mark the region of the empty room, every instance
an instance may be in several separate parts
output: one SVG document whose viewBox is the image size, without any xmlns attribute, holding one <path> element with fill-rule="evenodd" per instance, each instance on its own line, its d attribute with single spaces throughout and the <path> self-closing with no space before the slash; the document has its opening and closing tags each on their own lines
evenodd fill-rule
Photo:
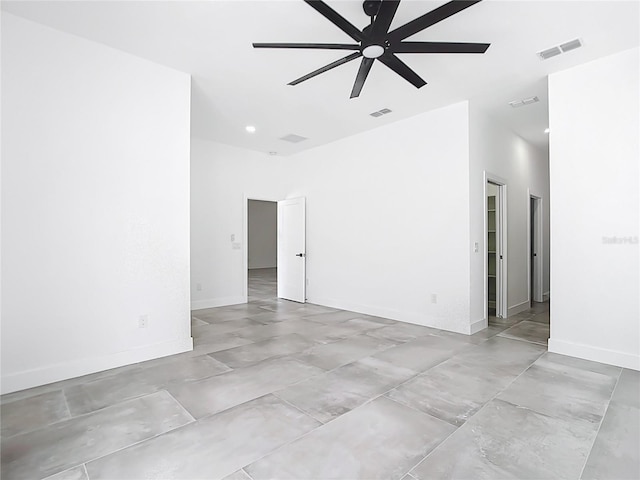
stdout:
<svg viewBox="0 0 640 480">
<path fill-rule="evenodd" d="M 0 474 L 6 480 L 191 479 L 249 480 L 636 479 L 640 477 L 640 6 L 639 0 L 453 0 L 299 0 L 117 1 L 1 1 Z"/>
</svg>

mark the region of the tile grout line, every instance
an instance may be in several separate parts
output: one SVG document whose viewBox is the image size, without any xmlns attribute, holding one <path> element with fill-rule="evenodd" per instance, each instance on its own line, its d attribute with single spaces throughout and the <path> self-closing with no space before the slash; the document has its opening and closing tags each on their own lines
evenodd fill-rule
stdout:
<svg viewBox="0 0 640 480">
<path fill-rule="evenodd" d="M 440 447 L 452 436 L 467 424 L 469 420 L 470 420 L 480 413 L 487 405 L 498 397 L 502 393 L 508 388 L 527 371 L 546 353 L 549 351 L 547 349 L 547 352 L 543 352 L 526 368 L 494 396 L 486 402 L 472 415 L 461 425 L 439 444 L 421 460 L 408 471 L 409 473 L 416 468 L 421 464 Z"/>
<path fill-rule="evenodd" d="M 87 479 L 90 480 L 90 477 L 88 471 L 86 467 L 86 463 L 82 463 L 82 470 L 83 470 L 85 474 Z"/>
<path fill-rule="evenodd" d="M 579 479 L 582 479 L 583 474 L 589 459 L 598 436 L 612 400 L 619 383 L 621 376 L 622 376 L 623 368 L 621 368 L 616 379 L 616 384 L 612 390 L 611 395 L 608 401 L 605 409 L 597 429 L 587 455 L 586 454 L 585 460 L 580 472 Z"/>
<path fill-rule="evenodd" d="M 297 406 L 285 399 L 279 396 L 276 392 L 273 392 L 269 394 L 274 396 L 274 397 L 299 411 L 305 415 L 320 423 L 321 425 L 315 428 L 318 428 L 330 422 L 325 422 L 315 417 L 310 413 L 305 411 L 301 408 Z"/>
<path fill-rule="evenodd" d="M 243 467 L 239 470 L 242 471 L 250 480 L 254 480 L 252 476 L 243 468 L 245 467 Z"/>
</svg>

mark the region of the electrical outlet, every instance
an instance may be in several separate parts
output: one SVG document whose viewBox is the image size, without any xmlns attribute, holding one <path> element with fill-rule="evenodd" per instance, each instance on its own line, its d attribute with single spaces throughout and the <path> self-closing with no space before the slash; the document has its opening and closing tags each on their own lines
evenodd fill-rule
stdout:
<svg viewBox="0 0 640 480">
<path fill-rule="evenodd" d="M 146 329 L 148 326 L 148 315 L 141 315 L 139 318 L 138 326 L 142 329 Z"/>
<path fill-rule="evenodd" d="M 232 245 L 232 249 L 235 250 L 241 250 L 241 243 L 239 242 L 233 242 Z"/>
<path fill-rule="evenodd" d="M 431 303 L 433 304 L 437 304 L 437 294 L 433 293 L 431 295 Z"/>
<path fill-rule="evenodd" d="M 234 242 L 235 240 L 235 234 L 231 234 L 230 236 L 231 242 Z"/>
<path fill-rule="evenodd" d="M 479 244 L 480 243 L 476 242 L 474 244 L 474 252 L 477 253 L 479 252 Z"/>
</svg>

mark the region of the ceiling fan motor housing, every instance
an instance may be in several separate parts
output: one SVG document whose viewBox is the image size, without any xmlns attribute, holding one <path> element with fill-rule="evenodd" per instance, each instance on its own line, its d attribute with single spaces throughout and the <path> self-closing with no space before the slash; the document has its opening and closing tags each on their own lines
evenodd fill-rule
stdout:
<svg viewBox="0 0 640 480">
<path fill-rule="evenodd" d="M 365 0 L 363 3 L 363 9 L 366 15 L 373 17 L 378 14 L 378 12 L 382 3 L 382 0 Z"/>
</svg>

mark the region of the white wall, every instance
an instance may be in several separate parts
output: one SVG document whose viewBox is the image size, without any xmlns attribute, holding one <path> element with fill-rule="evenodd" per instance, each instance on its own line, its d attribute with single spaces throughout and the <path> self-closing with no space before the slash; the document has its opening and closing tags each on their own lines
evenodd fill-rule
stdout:
<svg viewBox="0 0 640 480">
<path fill-rule="evenodd" d="M 469 300 L 468 279 L 469 272 L 468 229 L 468 106 L 465 102 L 429 112 L 295 155 L 292 167 L 298 169 L 301 188 L 307 198 L 307 273 L 309 280 L 307 295 L 310 302 L 461 332 L 468 333 Z M 431 294 L 437 295 L 437 303 L 431 303 Z"/>
<path fill-rule="evenodd" d="M 248 200 L 248 269 L 273 268 L 277 267 L 277 203 L 255 200 Z"/>
<path fill-rule="evenodd" d="M 552 269 L 551 338 L 548 346 L 551 351 L 640 370 L 639 256 L 638 252 L 639 208 L 639 117 L 639 48 L 630 50 L 551 75 L 549 81 L 551 143 L 550 148 L 552 211 L 551 227 Z M 621 243 L 610 243 L 615 237 Z"/>
<path fill-rule="evenodd" d="M 194 308 L 243 302 L 246 298 L 246 286 L 243 280 L 243 250 L 233 250 L 230 234 L 242 239 L 244 197 L 272 200 L 300 196 L 307 197 L 307 270 L 309 281 L 307 298 L 311 302 L 469 333 L 468 173 L 468 108 L 465 102 L 408 119 L 285 158 L 279 158 L 195 139 L 192 144 L 192 284 L 202 283 L 202 291 L 191 291 Z M 435 294 L 437 303 L 431 303 L 431 294 Z"/>
<path fill-rule="evenodd" d="M 296 180 L 287 167 L 289 160 L 239 148 L 219 144 L 193 137 L 191 145 L 191 297 L 193 309 L 205 308 L 246 302 L 247 289 L 246 280 L 246 207 L 248 198 L 276 201 L 288 197 L 300 195 L 292 188 Z"/>
<path fill-rule="evenodd" d="M 189 313 L 189 76 L 112 49 L 4 13 L 2 17 L 2 393 L 191 349 Z M 140 315 L 148 315 L 148 329 L 137 328 Z"/>
<path fill-rule="evenodd" d="M 529 282 L 528 263 L 529 259 L 528 232 L 529 193 L 542 197 L 543 208 L 543 292 L 549 291 L 549 177 L 547 152 L 540 150 L 517 135 L 508 128 L 495 121 L 475 106 L 473 101 L 470 105 L 470 154 L 469 177 L 470 213 L 470 252 L 475 241 L 479 243 L 479 253 L 471 253 L 470 281 L 471 311 L 470 316 L 471 330 L 476 331 L 486 325 L 485 293 L 486 283 L 484 251 L 486 241 L 484 228 L 485 216 L 485 172 L 504 180 L 507 185 L 507 290 L 507 300 L 508 316 L 529 308 Z"/>
</svg>

